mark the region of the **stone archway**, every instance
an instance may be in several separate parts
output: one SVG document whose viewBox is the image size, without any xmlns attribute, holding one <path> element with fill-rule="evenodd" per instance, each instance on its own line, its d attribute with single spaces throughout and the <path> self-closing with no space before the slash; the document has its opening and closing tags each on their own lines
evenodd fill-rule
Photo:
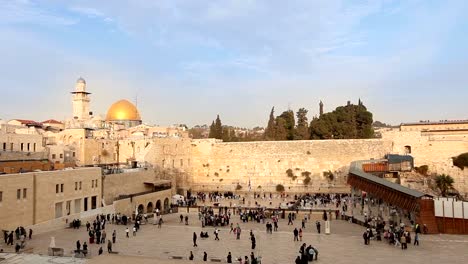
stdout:
<svg viewBox="0 0 468 264">
<path fill-rule="evenodd" d="M 169 208 L 169 199 L 167 198 L 165 198 L 164 203 L 164 210 L 170 209 Z"/>
<path fill-rule="evenodd" d="M 151 202 L 149 202 L 147 206 L 147 208 L 146 212 L 149 213 L 153 213 L 153 203 Z"/>
<path fill-rule="evenodd" d="M 143 214 L 144 212 L 144 206 L 141 204 L 140 204 L 137 209 L 137 210 L 139 214 Z"/>
<path fill-rule="evenodd" d="M 161 210 L 161 200 L 157 200 L 156 205 L 156 210 L 157 208 L 160 212 Z"/>
</svg>

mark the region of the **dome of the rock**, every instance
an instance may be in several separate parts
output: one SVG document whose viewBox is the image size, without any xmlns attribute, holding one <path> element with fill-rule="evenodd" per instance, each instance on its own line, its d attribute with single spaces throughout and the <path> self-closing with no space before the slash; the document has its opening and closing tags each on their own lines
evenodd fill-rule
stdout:
<svg viewBox="0 0 468 264">
<path fill-rule="evenodd" d="M 138 109 L 132 103 L 127 100 L 120 100 L 112 104 L 107 113 L 106 117 L 106 121 L 114 122 L 125 121 L 137 121 L 141 122 L 141 118 Z"/>
</svg>

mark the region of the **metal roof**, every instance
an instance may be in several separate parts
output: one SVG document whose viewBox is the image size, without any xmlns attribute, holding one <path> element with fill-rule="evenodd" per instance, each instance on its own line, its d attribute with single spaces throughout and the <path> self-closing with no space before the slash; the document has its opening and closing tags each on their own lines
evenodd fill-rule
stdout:
<svg viewBox="0 0 468 264">
<path fill-rule="evenodd" d="M 362 168 L 363 163 L 372 162 L 372 160 L 366 160 L 364 161 L 355 161 L 351 163 L 349 173 L 359 177 L 363 178 L 376 184 L 378 184 L 397 191 L 402 193 L 416 198 L 420 198 L 424 196 L 428 196 L 427 194 L 414 190 L 392 182 L 386 180 L 373 175 L 369 173 L 364 172 Z"/>
</svg>

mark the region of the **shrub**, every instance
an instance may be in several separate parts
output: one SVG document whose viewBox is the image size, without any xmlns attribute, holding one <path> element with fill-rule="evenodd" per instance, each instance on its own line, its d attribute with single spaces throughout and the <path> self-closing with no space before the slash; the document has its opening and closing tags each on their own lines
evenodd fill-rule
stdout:
<svg viewBox="0 0 468 264">
<path fill-rule="evenodd" d="M 464 170 L 465 167 L 468 167 L 468 153 L 463 153 L 458 156 L 453 158 L 453 162 L 454 166 L 456 166 L 462 170 Z"/>
<path fill-rule="evenodd" d="M 329 181 L 333 181 L 334 179 L 335 178 L 333 173 L 329 170 L 330 171 L 327 171 L 323 172 L 323 174 Z"/>
<path fill-rule="evenodd" d="M 213 174 L 217 177 L 220 175 L 218 174 L 220 173 L 216 172 Z"/>
<path fill-rule="evenodd" d="M 420 174 L 426 176 L 427 176 L 428 172 L 428 165 L 421 165 L 423 166 L 415 167 L 415 171 Z"/>
<path fill-rule="evenodd" d="M 222 182 L 223 180 L 223 178 L 222 178 L 218 181 Z"/>
<path fill-rule="evenodd" d="M 279 192 L 284 192 L 285 188 L 283 185 L 279 184 L 276 186 L 276 191 Z"/>
<path fill-rule="evenodd" d="M 311 182 L 311 180 L 310 176 L 306 176 L 306 177 L 303 181 L 304 184 L 307 185 Z"/>
<path fill-rule="evenodd" d="M 311 172 L 307 171 L 303 172 L 300 174 L 304 177 L 307 177 L 311 175 Z"/>
<path fill-rule="evenodd" d="M 261 189 L 261 185 L 257 185 L 259 186 L 256 188 Z"/>
<path fill-rule="evenodd" d="M 293 170 L 292 169 L 288 169 L 287 171 L 286 169 L 286 173 L 288 177 L 292 178 L 294 175 Z"/>
<path fill-rule="evenodd" d="M 239 184 L 237 184 L 236 189 L 237 190 L 241 190 L 242 188 L 243 187 Z"/>
</svg>

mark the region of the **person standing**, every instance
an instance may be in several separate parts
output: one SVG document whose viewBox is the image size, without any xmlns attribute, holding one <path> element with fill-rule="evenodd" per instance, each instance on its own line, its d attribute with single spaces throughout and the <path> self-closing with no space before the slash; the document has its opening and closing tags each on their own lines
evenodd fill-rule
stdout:
<svg viewBox="0 0 468 264">
<path fill-rule="evenodd" d="M 218 238 L 219 232 L 220 231 L 216 228 L 214 232 L 215 236 L 215 240 L 218 240 L 219 242 L 219 236 Z"/>
<path fill-rule="evenodd" d="M 321 225 L 319 221 L 317 221 L 316 224 L 318 234 L 322 233 L 321 232 Z"/>
<path fill-rule="evenodd" d="M 251 238 L 251 246 L 252 250 L 254 250 L 256 246 L 256 239 L 254 235 L 252 235 Z"/>
<path fill-rule="evenodd" d="M 299 230 L 299 240 L 302 241 L 303 232 L 301 228 Z"/>
<path fill-rule="evenodd" d="M 180 214 L 180 223 L 184 222 L 183 221 L 183 217 L 184 218 L 182 214 Z"/>
<path fill-rule="evenodd" d="M 205 261 L 206 263 L 207 259 L 207 254 L 208 253 L 204 252 L 203 261 Z"/>
<path fill-rule="evenodd" d="M 194 260 L 194 256 L 192 251 L 190 251 L 189 260 Z"/>
<path fill-rule="evenodd" d="M 112 234 L 112 242 L 115 243 L 116 243 L 116 230 L 114 230 Z"/>
<path fill-rule="evenodd" d="M 103 252 L 103 250 L 101 246 L 98 251 L 98 255 L 101 255 Z"/>
<path fill-rule="evenodd" d="M 77 240 L 76 245 L 77 251 L 79 252 L 81 248 L 81 244 L 79 240 Z"/>
<path fill-rule="evenodd" d="M 294 241 L 299 241 L 298 236 L 299 232 L 296 227 L 293 232 L 294 236 Z"/>
<path fill-rule="evenodd" d="M 227 263 L 232 263 L 232 257 L 231 252 L 229 252 L 227 258 Z"/>
<path fill-rule="evenodd" d="M 126 237 L 129 238 L 129 230 L 128 225 L 125 230 L 126 234 Z"/>
<path fill-rule="evenodd" d="M 86 242 L 84 242 L 83 245 L 83 253 L 85 257 L 86 257 L 86 256 L 88 252 L 87 249 L 88 251 L 88 246 Z"/>
<path fill-rule="evenodd" d="M 108 253 L 112 253 L 112 244 L 111 240 L 108 240 L 108 246 L 107 244 L 108 252 Z"/>
<path fill-rule="evenodd" d="M 196 232 L 193 232 L 193 247 L 198 247 L 196 242 L 197 240 L 197 236 Z"/>
<path fill-rule="evenodd" d="M 29 240 L 33 239 L 32 238 L 33 230 L 31 229 L 29 229 Z"/>
<path fill-rule="evenodd" d="M 185 225 L 188 225 L 188 215 L 186 215 L 185 218 Z"/>
</svg>

